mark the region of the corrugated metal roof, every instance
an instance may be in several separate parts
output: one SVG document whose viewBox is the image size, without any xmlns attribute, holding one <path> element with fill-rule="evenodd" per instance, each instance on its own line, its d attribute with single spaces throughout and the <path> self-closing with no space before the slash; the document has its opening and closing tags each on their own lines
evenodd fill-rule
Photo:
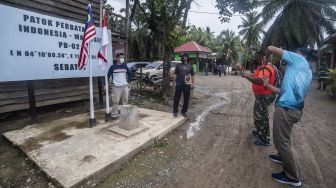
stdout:
<svg viewBox="0 0 336 188">
<path fill-rule="evenodd" d="M 334 34 L 333 34 L 329 36 L 320 43 L 322 44 L 329 44 L 336 43 L 336 33 Z"/>
<path fill-rule="evenodd" d="M 189 42 L 188 42 L 174 49 L 174 52 L 202 52 L 211 53 L 212 51 L 208 47 L 204 47 L 193 41 Z"/>
</svg>

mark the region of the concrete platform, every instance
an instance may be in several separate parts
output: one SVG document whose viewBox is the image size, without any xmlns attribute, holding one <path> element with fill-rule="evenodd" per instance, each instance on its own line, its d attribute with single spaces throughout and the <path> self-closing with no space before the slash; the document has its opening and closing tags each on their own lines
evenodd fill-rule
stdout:
<svg viewBox="0 0 336 188">
<path fill-rule="evenodd" d="M 110 130 L 117 126 L 117 122 L 104 123 L 104 111 L 99 111 L 96 113 L 97 127 L 92 128 L 88 128 L 88 114 L 82 114 L 46 123 L 29 126 L 22 129 L 9 132 L 3 134 L 6 138 L 23 150 L 32 161 L 42 170 L 56 183 L 64 187 L 89 187 L 100 182 L 114 171 L 118 169 L 122 163 L 128 160 L 138 152 L 154 143 L 156 140 L 161 138 L 175 128 L 182 124 L 186 120 L 181 117 L 173 119 L 172 114 L 163 112 L 139 108 L 140 122 L 142 126 L 138 130 L 131 132 L 123 132 L 123 136 L 115 133 Z"/>
<path fill-rule="evenodd" d="M 140 126 L 132 130 L 128 131 L 117 126 L 114 126 L 108 129 L 110 131 L 121 136 L 125 137 L 126 138 L 130 138 L 128 137 L 134 136 L 141 133 L 142 132 L 148 129 L 148 127 L 142 124 L 140 124 Z"/>
</svg>

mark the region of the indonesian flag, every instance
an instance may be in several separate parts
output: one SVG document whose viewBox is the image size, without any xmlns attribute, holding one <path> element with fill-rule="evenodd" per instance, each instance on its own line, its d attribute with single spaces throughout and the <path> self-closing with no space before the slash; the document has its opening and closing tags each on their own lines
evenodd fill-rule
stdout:
<svg viewBox="0 0 336 188">
<path fill-rule="evenodd" d="M 107 18 L 105 14 L 103 12 L 104 16 L 102 24 L 102 31 L 101 42 L 101 46 L 98 52 L 98 59 L 99 63 L 98 64 L 100 67 L 102 71 L 104 71 L 106 70 L 108 65 L 107 58 L 107 51 L 109 42 L 108 38 L 107 25 Z"/>
</svg>

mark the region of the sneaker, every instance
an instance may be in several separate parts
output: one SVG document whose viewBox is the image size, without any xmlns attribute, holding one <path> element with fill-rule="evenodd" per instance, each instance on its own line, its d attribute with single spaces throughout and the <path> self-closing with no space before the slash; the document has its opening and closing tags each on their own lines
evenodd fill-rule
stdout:
<svg viewBox="0 0 336 188">
<path fill-rule="evenodd" d="M 182 116 L 186 118 L 187 118 L 187 114 L 186 113 L 182 113 Z"/>
<path fill-rule="evenodd" d="M 279 172 L 281 173 L 272 173 L 272 178 L 278 182 L 284 184 L 286 184 L 291 185 L 297 187 L 299 187 L 303 184 L 298 180 L 293 180 L 287 177 L 285 173 L 283 172 Z"/>
<path fill-rule="evenodd" d="M 177 113 L 173 113 L 173 116 L 176 117 L 177 117 Z"/>
<path fill-rule="evenodd" d="M 263 141 L 259 139 L 255 141 L 254 144 L 258 146 L 270 146 L 272 145 L 268 142 Z"/>
<path fill-rule="evenodd" d="M 280 156 L 271 154 L 268 156 L 270 160 L 276 163 L 281 164 L 282 164 L 282 160 L 281 160 Z"/>
</svg>

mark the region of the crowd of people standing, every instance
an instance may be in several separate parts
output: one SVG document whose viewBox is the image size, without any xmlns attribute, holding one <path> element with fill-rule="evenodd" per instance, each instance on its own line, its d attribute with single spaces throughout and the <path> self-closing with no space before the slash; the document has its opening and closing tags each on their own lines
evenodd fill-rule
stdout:
<svg viewBox="0 0 336 188">
<path fill-rule="evenodd" d="M 302 185 L 300 180 L 295 158 L 291 149 L 291 143 L 293 127 L 301 118 L 304 105 L 304 99 L 310 86 L 312 79 L 312 72 L 309 64 L 307 60 L 310 50 L 306 48 L 300 48 L 293 52 L 281 49 L 270 45 L 265 52 L 261 51 L 256 53 L 255 64 L 256 69 L 253 74 L 246 74 L 244 68 L 241 69 L 241 76 L 251 82 L 255 100 L 253 111 L 253 116 L 255 128 L 251 133 L 257 138 L 254 142 L 255 146 L 263 147 L 272 146 L 269 119 L 269 107 L 275 100 L 275 109 L 273 117 L 273 143 L 277 152 L 268 156 L 271 161 L 281 165 L 283 170 L 280 172 L 275 172 L 271 174 L 272 178 L 280 183 L 298 187 Z M 179 100 L 183 92 L 184 98 L 184 104 L 181 112 L 184 117 L 187 117 L 186 112 L 187 112 L 190 93 L 190 89 L 194 88 L 195 80 L 194 75 L 194 71 L 188 63 L 189 59 L 188 55 L 183 55 L 181 65 L 175 69 L 174 82 L 175 92 L 173 114 L 177 118 Z M 206 77 L 211 70 L 213 74 L 221 77 L 222 73 L 226 74 L 227 66 L 213 62 L 207 62 L 200 68 Z M 271 55 L 278 58 L 281 58 L 281 62 L 286 62 L 284 68 L 281 63 L 277 67 L 273 65 L 270 59 Z"/>
<path fill-rule="evenodd" d="M 221 77 L 222 75 L 225 76 L 228 74 L 228 66 L 226 64 L 222 63 L 217 63 L 214 61 L 211 61 L 203 63 L 200 66 L 200 72 L 207 76 L 209 75 L 209 72 L 213 74 L 212 75 Z"/>
<path fill-rule="evenodd" d="M 298 187 L 302 185 L 300 180 L 295 158 L 291 149 L 291 143 L 293 127 L 301 118 L 304 105 L 304 99 L 311 84 L 312 80 L 312 73 L 310 65 L 307 60 L 311 51 L 306 48 L 299 48 L 294 52 L 287 51 L 270 45 L 265 52 L 261 51 L 256 54 L 255 63 L 256 69 L 253 74 L 249 74 L 245 73 L 245 69 L 241 68 L 241 76 L 251 82 L 255 100 L 253 111 L 253 116 L 255 128 L 251 133 L 256 137 L 254 145 L 263 147 L 272 146 L 270 130 L 269 115 L 268 107 L 275 101 L 275 108 L 273 116 L 273 143 L 277 152 L 268 156 L 271 161 L 281 165 L 284 169 L 280 172 L 271 173 L 271 177 L 278 182 Z M 181 58 L 181 63 L 176 66 L 173 78 L 174 99 L 173 112 L 173 116 L 177 118 L 180 99 L 183 94 L 183 106 L 181 110 L 182 116 L 187 117 L 190 94 L 195 85 L 195 71 L 190 63 L 188 54 L 183 54 Z M 130 72 L 120 55 L 116 57 L 118 62 L 109 68 L 108 77 L 112 79 L 113 84 L 112 97 L 113 104 L 112 109 L 112 118 L 118 118 L 118 105 L 121 98 L 123 105 L 128 103 L 128 86 L 131 79 Z M 227 70 L 226 65 L 211 61 L 203 64 L 201 69 L 205 76 L 210 72 L 221 77 L 222 73 L 226 76 Z M 272 55 L 282 60 L 278 68 L 272 64 L 270 56 Z"/>
</svg>

